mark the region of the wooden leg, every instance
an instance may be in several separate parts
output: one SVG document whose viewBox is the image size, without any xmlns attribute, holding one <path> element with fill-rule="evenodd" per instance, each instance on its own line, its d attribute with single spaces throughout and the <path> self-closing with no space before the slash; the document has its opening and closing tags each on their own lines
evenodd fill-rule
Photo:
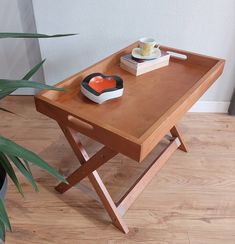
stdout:
<svg viewBox="0 0 235 244">
<path fill-rule="evenodd" d="M 115 226 L 125 234 L 129 232 L 129 230 L 127 226 L 123 220 L 122 220 L 121 216 L 118 211 L 116 206 L 106 188 L 97 172 L 98 171 L 95 171 L 89 176 L 88 177 L 90 181 L 97 193 L 104 206 L 110 217 L 114 226 Z"/>
<path fill-rule="evenodd" d="M 174 138 L 169 144 L 162 152 L 142 174 L 131 187 L 121 198 L 116 204 L 120 214 L 124 216 L 125 213 L 132 204 L 147 185 L 170 157 L 174 152 L 181 144 L 178 138 Z"/>
<path fill-rule="evenodd" d="M 58 192 L 63 193 L 70 189 L 72 187 L 77 184 L 83 179 L 89 175 L 99 167 L 103 164 L 105 163 L 117 154 L 117 153 L 107 147 L 104 147 L 99 151 L 92 157 L 85 162 L 66 179 L 69 184 L 62 182 L 55 188 Z"/>
<path fill-rule="evenodd" d="M 61 193 L 65 192 L 67 190 L 77 183 L 83 178 L 87 175 L 91 183 L 98 195 L 109 215 L 112 221 L 113 225 L 125 233 L 129 233 L 128 227 L 122 219 L 116 207 L 116 206 L 96 170 L 92 170 L 93 168 L 92 164 L 101 165 L 117 154 L 117 153 L 106 147 L 104 147 L 95 155 L 90 159 L 81 143 L 75 131 L 69 128 L 65 128 L 60 122 L 59 124 L 65 135 L 72 148 L 75 153 L 81 164 L 81 167 L 73 173 L 67 179 L 70 184 L 68 185 L 60 183 L 55 189 Z M 84 166 L 82 173 L 79 172 L 79 169 Z M 90 169 L 87 171 L 86 173 L 86 169 Z"/>
<path fill-rule="evenodd" d="M 187 147 L 183 139 L 181 134 L 176 126 L 174 126 L 170 131 L 171 135 L 174 137 L 178 137 L 181 143 L 181 146 L 180 144 L 179 149 L 185 152 L 189 152 L 188 151 Z"/>
</svg>

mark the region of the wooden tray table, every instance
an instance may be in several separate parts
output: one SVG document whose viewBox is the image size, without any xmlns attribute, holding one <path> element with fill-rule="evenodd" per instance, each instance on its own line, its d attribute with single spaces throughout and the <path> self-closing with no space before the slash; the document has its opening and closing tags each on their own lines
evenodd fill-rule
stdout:
<svg viewBox="0 0 235 244">
<path fill-rule="evenodd" d="M 114 225 L 125 233 L 129 232 L 128 228 L 121 217 L 127 210 L 145 187 L 177 148 L 186 152 L 187 148 L 177 128 L 176 124 L 188 110 L 205 92 L 222 73 L 225 60 L 167 47 L 161 46 L 162 50 L 183 54 L 187 56 L 186 60 L 171 57 L 169 66 L 155 70 L 137 77 L 120 68 L 119 63 L 120 57 L 130 52 L 138 44 L 135 43 L 127 47 L 84 70 L 61 82 L 56 87 L 65 87 L 68 92 L 44 91 L 35 96 L 35 101 L 37 110 L 57 121 L 81 164 L 82 165 L 67 178 L 69 184 L 61 183 L 55 188 L 58 192 L 63 193 L 86 177 L 88 177 L 98 195 L 111 218 Z M 121 198 L 118 202 L 114 203 L 96 170 L 119 152 L 141 163 L 167 133 L 170 133 L 169 144 L 162 152 Z M 124 81 L 124 95 L 120 98 L 109 101 L 101 105 L 95 104 L 83 96 L 80 91 L 80 83 L 85 77 L 94 72 L 99 72 L 109 75 L 119 75 Z M 103 148 L 90 158 L 79 140 L 77 131 L 103 144 Z"/>
</svg>

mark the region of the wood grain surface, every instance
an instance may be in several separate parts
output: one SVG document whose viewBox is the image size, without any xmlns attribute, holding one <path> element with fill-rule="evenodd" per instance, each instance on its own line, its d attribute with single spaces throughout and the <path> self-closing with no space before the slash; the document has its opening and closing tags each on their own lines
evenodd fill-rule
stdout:
<svg viewBox="0 0 235 244">
<path fill-rule="evenodd" d="M 58 182 L 49 175 L 39 169 L 32 167 L 33 172 L 39 185 L 40 193 L 35 193 L 22 177 L 18 174 L 25 192 L 25 199 L 21 199 L 9 179 L 9 188 L 6 199 L 6 203 L 13 228 L 13 233 L 7 233 L 6 244 L 52 244 L 56 243 L 75 244 L 104 244 L 142 243 L 155 244 L 235 244 L 235 117 L 219 114 L 208 114 L 188 113 L 179 125 L 189 149 L 188 153 L 177 150 L 164 167 L 146 188 L 124 217 L 124 221 L 128 224 L 130 231 L 127 235 L 123 234 L 110 223 L 109 218 L 87 180 L 83 180 L 79 185 L 63 195 L 58 194 L 53 188 Z M 10 138 L 34 151 L 65 175 L 69 174 L 78 167 L 78 162 L 56 122 L 36 112 L 32 97 L 16 97 L 12 96 L 4 100 L 1 105 L 21 115 L 17 116 L 1 112 L 0 128 L 1 134 Z M 99 173 L 113 198 L 118 199 L 126 191 L 125 187 L 133 183 L 156 155 L 161 148 L 161 144 L 142 164 L 138 164 L 134 161 L 124 156 L 119 154 L 100 168 Z M 82 137 L 82 142 L 91 156 L 102 146 L 89 139 Z"/>
<path fill-rule="evenodd" d="M 66 88 L 69 92 L 48 91 L 44 91 L 36 96 L 35 100 L 38 111 L 66 124 L 68 124 L 68 117 L 71 116 L 81 122 L 76 124 L 77 130 L 93 139 L 102 143 L 114 150 L 140 162 L 147 156 L 163 137 L 178 121 L 188 110 L 206 91 L 223 72 L 224 60 L 216 58 L 167 47 L 161 46 L 161 49 L 167 51 L 175 51 L 187 55 L 187 60 L 181 60 L 174 58 L 170 58 L 169 66 L 146 73 L 137 77 L 120 68 L 119 63 L 120 57 L 125 53 L 130 53 L 133 47 L 138 45 L 135 43 L 127 47 L 88 68 L 61 82 L 58 86 Z M 124 81 L 124 93 L 122 97 L 107 102 L 99 106 L 85 97 L 80 93 L 80 83 L 87 75 L 94 72 L 99 72 L 109 75 L 119 75 Z M 84 124 L 93 129 L 88 129 L 78 125 L 82 123 Z"/>
</svg>

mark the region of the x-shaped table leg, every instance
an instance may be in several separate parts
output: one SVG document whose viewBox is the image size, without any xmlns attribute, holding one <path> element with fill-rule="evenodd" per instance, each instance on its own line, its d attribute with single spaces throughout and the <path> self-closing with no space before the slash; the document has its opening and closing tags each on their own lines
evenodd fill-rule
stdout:
<svg viewBox="0 0 235 244">
<path fill-rule="evenodd" d="M 142 191 L 174 152 L 178 148 L 186 152 L 187 152 L 187 148 L 179 131 L 176 126 L 173 126 L 170 132 L 172 136 L 168 145 L 156 158 L 136 181 L 127 191 L 116 204 L 113 201 L 101 179 L 99 175 L 96 170 L 98 168 L 109 160 L 118 153 L 109 148 L 105 146 L 100 150 L 96 154 L 90 158 L 81 143 L 78 137 L 78 133 L 74 130 L 68 127 L 65 127 L 61 122 L 59 124 L 63 132 L 80 162 L 82 165 L 69 176 L 67 177 L 68 185 L 62 182 L 55 188 L 58 192 L 63 193 L 70 189 L 70 188 L 78 183 L 87 176 L 98 195 L 109 215 L 112 220 L 113 224 L 119 229 L 125 233 L 128 233 L 128 228 L 124 222 L 121 217 L 127 210 Z"/>
<path fill-rule="evenodd" d="M 92 157 L 90 158 L 81 143 L 78 137 L 76 132 L 70 128 L 65 128 L 60 122 L 59 124 L 63 132 L 80 162 L 81 166 L 70 175 L 67 179 L 69 184 L 61 183 L 55 188 L 58 192 L 63 193 L 79 182 L 87 176 L 98 195 L 109 215 L 112 220 L 113 224 L 119 229 L 125 233 L 128 233 L 128 228 L 122 219 L 118 211 L 116 206 L 96 170 L 99 167 L 117 154 L 116 152 L 105 146 Z"/>
</svg>

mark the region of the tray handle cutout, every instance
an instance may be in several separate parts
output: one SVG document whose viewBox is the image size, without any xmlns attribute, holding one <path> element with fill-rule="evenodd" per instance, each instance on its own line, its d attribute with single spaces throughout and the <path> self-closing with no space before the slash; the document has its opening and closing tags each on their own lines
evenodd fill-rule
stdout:
<svg viewBox="0 0 235 244">
<path fill-rule="evenodd" d="M 94 128 L 92 125 L 73 116 L 72 115 L 68 115 L 68 121 L 75 125 L 76 126 L 82 129 L 91 130 L 95 129 Z"/>
<path fill-rule="evenodd" d="M 171 51 L 167 51 L 168 55 L 169 53 L 171 57 L 182 60 L 187 60 L 187 55 L 175 52 Z"/>
</svg>

